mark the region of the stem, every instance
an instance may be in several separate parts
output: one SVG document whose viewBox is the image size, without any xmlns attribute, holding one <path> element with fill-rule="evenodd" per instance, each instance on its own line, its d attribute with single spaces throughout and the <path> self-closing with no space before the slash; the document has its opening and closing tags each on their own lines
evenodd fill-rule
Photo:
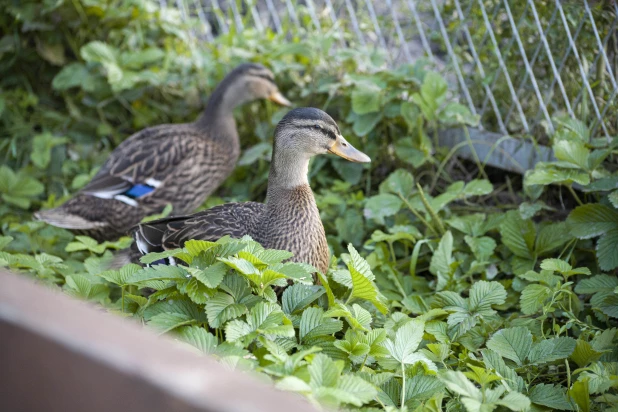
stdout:
<svg viewBox="0 0 618 412">
<path fill-rule="evenodd" d="M 569 365 L 568 360 L 569 359 L 565 359 L 565 363 L 567 372 L 567 388 L 571 389 L 571 374 Z"/>
<path fill-rule="evenodd" d="M 441 220 L 437 214 L 433 209 L 426 198 L 420 184 L 416 183 L 417 188 L 418 190 L 423 204 L 432 218 L 432 220 L 436 222 L 439 230 L 441 237 L 446 231 Z"/>
<path fill-rule="evenodd" d="M 403 409 L 405 402 L 405 389 L 406 381 L 405 372 L 405 368 L 403 363 L 401 363 L 402 375 L 402 382 L 401 401 L 401 409 Z"/>
<path fill-rule="evenodd" d="M 567 188 L 572 195 L 575 199 L 578 204 L 578 205 L 583 206 L 583 203 L 576 193 L 574 189 L 573 189 L 571 185 L 567 185 Z"/>
<path fill-rule="evenodd" d="M 439 235 L 433 227 L 427 220 L 423 218 L 421 214 L 412 207 L 405 197 L 404 197 L 400 194 L 398 194 L 400 198 L 406 205 L 411 212 L 431 231 L 434 235 L 439 236 Z"/>
</svg>

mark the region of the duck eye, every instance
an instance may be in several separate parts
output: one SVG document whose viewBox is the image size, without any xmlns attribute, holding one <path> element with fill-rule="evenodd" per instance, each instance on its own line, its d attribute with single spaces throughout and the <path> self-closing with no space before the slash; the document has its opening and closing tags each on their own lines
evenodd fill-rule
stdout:
<svg viewBox="0 0 618 412">
<path fill-rule="evenodd" d="M 321 126 L 316 124 L 315 126 L 314 124 L 314 128 L 320 130 L 323 128 Z"/>
</svg>

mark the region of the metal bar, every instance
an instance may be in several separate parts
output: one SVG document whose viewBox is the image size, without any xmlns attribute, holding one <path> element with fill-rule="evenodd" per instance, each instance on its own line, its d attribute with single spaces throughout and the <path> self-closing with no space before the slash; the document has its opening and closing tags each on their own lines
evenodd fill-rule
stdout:
<svg viewBox="0 0 618 412">
<path fill-rule="evenodd" d="M 411 12 L 417 28 L 422 45 L 426 53 L 432 61 L 434 57 L 430 46 L 425 35 L 425 33 L 421 23 L 420 17 L 416 8 L 415 0 L 407 0 L 408 7 Z"/>
<path fill-rule="evenodd" d="M 501 69 L 500 65 L 493 74 L 492 81 L 490 88 L 492 90 L 494 89 L 498 81 L 499 77 L 499 73 Z M 512 47 L 515 43 L 514 37 L 511 37 L 504 48 L 504 54 L 508 55 Z M 488 101 L 488 96 L 486 96 L 481 106 L 480 113 L 483 114 L 487 107 Z M 483 36 L 483 40 L 482 40 L 478 49 L 481 50 L 484 46 L 485 37 L 489 37 L 489 30 L 486 30 Z M 499 1 L 494 9 L 494 13 L 492 17 L 492 22 L 496 19 L 499 8 Z M 527 10 L 527 5 L 522 16 L 518 22 L 518 25 L 522 23 L 524 19 L 525 13 Z M 505 120 L 505 125 L 509 122 Z"/>
<path fill-rule="evenodd" d="M 242 31 L 244 30 L 244 26 L 238 9 L 236 4 L 236 0 L 232 0 L 228 3 L 230 3 L 236 26 L 236 31 Z"/>
<path fill-rule="evenodd" d="M 573 53 L 577 61 L 580 72 L 580 74 L 588 92 L 594 110 L 598 118 L 600 119 L 600 113 L 596 101 L 594 94 L 589 83 L 579 55 L 579 53 L 576 47 L 569 28 L 564 11 L 560 2 L 560 0 L 556 0 L 556 4 L 559 10 L 563 23 L 570 44 L 572 44 Z M 610 136 L 604 123 L 601 123 L 605 136 L 610 140 Z"/>
<path fill-rule="evenodd" d="M 229 33 L 229 28 L 224 18 L 220 17 L 224 14 L 223 13 L 218 2 L 218 0 L 209 0 L 212 2 L 213 12 L 215 15 L 219 24 L 219 26 L 220 30 L 224 32 L 225 34 Z"/>
<path fill-rule="evenodd" d="M 459 0 L 455 0 L 455 4 L 459 18 L 463 27 L 463 30 L 468 43 L 469 48 L 478 71 L 481 78 L 485 78 L 486 74 L 484 70 L 483 65 L 478 55 L 465 19 Z M 502 133 L 507 134 L 507 131 L 499 110 L 493 93 L 487 84 L 482 83 L 486 94 L 489 98 L 498 122 L 499 128 Z"/>
<path fill-rule="evenodd" d="M 540 20 L 533 0 L 528 0 L 537 26 L 539 29 L 539 33 L 541 37 L 541 42 L 547 55 L 554 77 L 557 82 L 569 114 L 573 118 L 575 117 L 567 95 L 565 87 L 561 78 L 560 73 L 557 68 L 545 33 L 541 28 Z M 552 24 L 554 19 L 557 14 L 557 9 L 554 9 L 554 12 L 546 30 L 548 31 Z"/>
<path fill-rule="evenodd" d="M 377 37 L 381 47 L 386 51 L 387 48 L 386 43 L 381 31 L 380 26 L 377 20 L 376 14 L 372 4 L 372 0 L 365 0 L 365 3 L 367 6 L 369 14 L 371 20 Z M 393 19 L 395 16 L 393 13 Z M 392 12 L 392 6 L 391 9 Z"/>
<path fill-rule="evenodd" d="M 353 29 L 357 36 L 362 46 L 365 47 L 366 43 L 363 35 L 360 29 L 353 6 L 351 2 L 351 0 L 345 0 L 345 5 L 351 20 Z"/>
<path fill-rule="evenodd" d="M 286 0 L 286 4 L 288 12 L 294 23 L 298 26 L 300 26 L 300 23 L 297 15 L 294 9 L 294 7 L 291 1 L 292 0 Z"/>
<path fill-rule="evenodd" d="M 405 57 L 408 62 L 412 62 L 412 58 L 409 50 L 408 45 L 400 25 L 397 18 L 396 11 L 392 4 L 392 0 L 387 0 L 387 7 L 391 10 L 391 14 L 395 27 L 396 32 L 399 39 L 400 44 L 400 48 L 403 52 Z"/>
<path fill-rule="evenodd" d="M 321 25 L 315 9 L 315 6 L 313 0 L 306 0 L 306 4 L 309 11 L 310 16 L 315 27 L 318 31 L 321 31 Z"/>
<path fill-rule="evenodd" d="M 255 5 L 255 0 L 245 0 L 246 2 L 249 6 L 251 14 L 257 30 L 261 33 L 264 31 L 264 27 L 262 23 L 260 14 Z"/>
<path fill-rule="evenodd" d="M 485 25 L 489 33 L 490 38 L 494 47 L 494 52 L 498 60 L 500 66 L 505 76 L 512 100 L 516 103 L 519 114 L 526 133 L 529 133 L 530 129 L 526 118 L 523 112 L 523 110 L 515 92 L 515 91 L 503 58 L 492 27 L 488 19 L 486 11 L 482 0 L 478 0 L 483 17 Z"/>
<path fill-rule="evenodd" d="M 211 26 L 206 17 L 201 2 L 201 0 L 194 0 L 194 3 L 196 7 L 199 20 L 201 21 L 204 27 L 204 32 L 206 37 L 209 42 L 213 42 L 214 38 L 212 34 Z"/>
<path fill-rule="evenodd" d="M 467 103 L 470 110 L 473 114 L 477 114 L 476 108 L 473 103 L 468 89 L 461 72 L 458 61 L 448 37 L 448 34 L 445 27 L 444 23 L 440 14 L 435 0 L 430 0 L 434 11 L 434 14 L 438 22 L 442 36 L 445 42 L 449 56 L 452 62 L 462 91 L 465 97 Z"/>
<path fill-rule="evenodd" d="M 609 74 L 614 90 L 618 89 L 618 86 L 612 70 L 612 68 L 609 62 L 609 59 L 605 51 L 605 45 L 601 41 L 596 25 L 594 18 L 590 9 L 588 1 L 584 0 L 585 9 L 589 17 L 598 46 L 598 49 L 603 57 L 605 62 L 606 69 Z M 610 34 L 612 31 L 610 29 Z"/>
<path fill-rule="evenodd" d="M 272 1 L 273 0 L 266 0 L 266 4 L 270 15 L 272 19 L 277 33 L 280 34 L 282 33 L 282 28 L 281 21 Z"/>
<path fill-rule="evenodd" d="M 550 129 L 550 132 L 553 133 L 554 129 L 552 121 L 538 86 L 524 47 L 520 37 L 518 29 L 515 23 L 507 0 L 504 0 L 504 3 L 508 18 L 510 23 L 524 63 L 527 73 L 529 73 L 530 78 L 534 91 L 539 102 L 543 113 Z"/>
</svg>

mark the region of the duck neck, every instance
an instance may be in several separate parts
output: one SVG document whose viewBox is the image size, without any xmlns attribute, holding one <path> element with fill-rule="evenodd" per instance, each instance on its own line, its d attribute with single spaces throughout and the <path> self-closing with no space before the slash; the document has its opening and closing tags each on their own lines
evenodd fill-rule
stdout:
<svg viewBox="0 0 618 412">
<path fill-rule="evenodd" d="M 197 121 L 198 125 L 207 128 L 215 128 L 220 129 L 223 127 L 233 127 L 235 131 L 235 123 L 233 114 L 233 110 L 238 106 L 250 100 L 247 95 L 247 91 L 240 89 L 239 82 L 235 82 L 233 78 L 228 77 L 223 80 L 215 89 L 209 98 L 207 102 L 205 110 Z"/>
<path fill-rule="evenodd" d="M 310 156 L 302 153 L 296 153 L 285 151 L 278 151 L 275 146 L 273 153 L 273 159 L 270 168 L 266 203 L 269 204 L 278 200 L 282 191 L 292 191 L 296 189 L 306 190 L 309 186 L 308 177 L 308 171 Z"/>
</svg>

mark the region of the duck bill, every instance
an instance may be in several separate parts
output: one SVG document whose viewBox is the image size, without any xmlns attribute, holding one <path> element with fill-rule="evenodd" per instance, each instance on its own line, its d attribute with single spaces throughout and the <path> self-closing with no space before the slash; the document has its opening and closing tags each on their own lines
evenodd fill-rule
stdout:
<svg viewBox="0 0 618 412">
<path fill-rule="evenodd" d="M 277 91 L 271 93 L 268 97 L 269 100 L 283 106 L 291 106 L 292 104 L 289 100 L 285 98 L 281 92 Z"/>
<path fill-rule="evenodd" d="M 367 155 L 360 151 L 355 148 L 342 137 L 344 136 L 339 136 L 336 141 L 333 145 L 328 151 L 349 161 L 353 162 L 366 163 L 371 162 L 371 159 Z"/>
</svg>

